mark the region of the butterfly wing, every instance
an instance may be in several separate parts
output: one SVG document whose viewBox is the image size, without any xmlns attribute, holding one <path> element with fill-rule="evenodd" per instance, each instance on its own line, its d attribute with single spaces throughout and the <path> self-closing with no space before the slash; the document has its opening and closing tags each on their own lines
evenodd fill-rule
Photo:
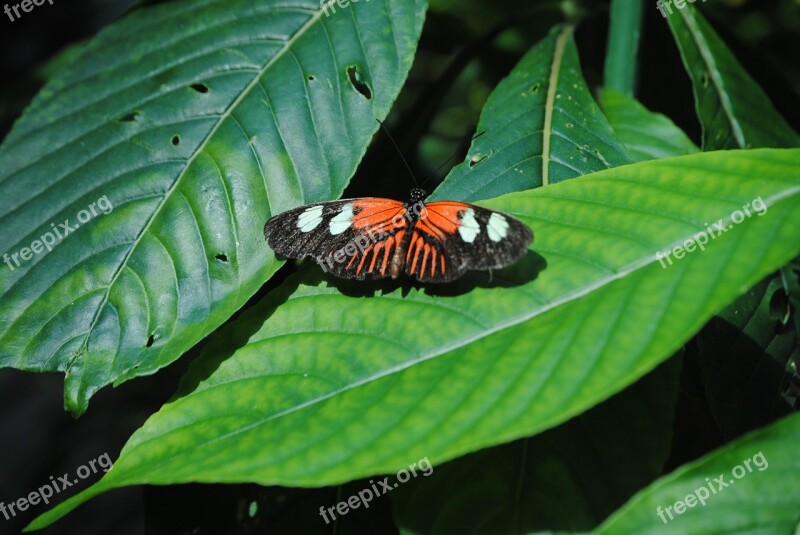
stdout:
<svg viewBox="0 0 800 535">
<path fill-rule="evenodd" d="M 264 233 L 269 245 L 278 255 L 288 258 L 313 257 L 324 270 L 340 277 L 358 279 L 391 277 L 393 255 L 402 244 L 408 224 L 407 210 L 404 204 L 395 200 L 380 198 L 360 198 L 319 203 L 299 207 L 277 215 L 266 223 Z"/>
<path fill-rule="evenodd" d="M 425 208 L 412 230 L 405 256 L 405 273 L 423 282 L 447 282 L 455 280 L 469 270 L 480 270 L 505 267 L 519 260 L 526 254 L 528 247 L 533 240 L 533 234 L 529 227 L 512 216 L 470 204 L 452 201 L 438 201 L 425 204 Z"/>
</svg>

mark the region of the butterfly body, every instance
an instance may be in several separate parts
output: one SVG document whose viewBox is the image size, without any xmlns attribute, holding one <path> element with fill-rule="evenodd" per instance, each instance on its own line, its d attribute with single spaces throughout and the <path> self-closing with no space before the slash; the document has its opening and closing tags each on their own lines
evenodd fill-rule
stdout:
<svg viewBox="0 0 800 535">
<path fill-rule="evenodd" d="M 533 234 L 527 226 L 509 215 L 466 203 L 454 201 L 436 201 L 425 204 L 426 193 L 420 189 L 413 189 L 408 203 L 382 198 L 345 199 L 302 206 L 277 215 L 266 223 L 264 233 L 269 245 L 278 255 L 288 258 L 313 257 L 324 270 L 340 277 L 360 279 L 398 278 L 402 272 L 423 282 L 449 282 L 458 278 L 467 271 L 504 267 L 521 259 L 533 239 Z"/>
</svg>

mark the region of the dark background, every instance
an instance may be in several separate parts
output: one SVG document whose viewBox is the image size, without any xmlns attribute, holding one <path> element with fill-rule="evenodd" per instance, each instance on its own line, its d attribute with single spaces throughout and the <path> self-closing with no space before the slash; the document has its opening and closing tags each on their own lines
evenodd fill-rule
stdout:
<svg viewBox="0 0 800 535">
<path fill-rule="evenodd" d="M 506 75 L 529 45 L 540 39 L 546 24 L 527 24 L 521 19 L 507 24 L 502 17 L 481 28 L 481 14 L 433 9 L 429 12 L 419 52 L 407 85 L 387 122 L 418 176 L 428 176 L 454 152 L 458 162 L 473 133 L 482 104 L 495 84 Z M 62 376 L 53 374 L 39 375 L 5 369 L 0 372 L 0 501 L 13 502 L 48 482 L 51 475 L 72 474 L 80 466 L 106 452 L 114 460 L 128 437 L 171 396 L 183 371 L 197 352 L 197 348 L 154 376 L 136 379 L 117 388 L 105 388 L 93 399 L 86 415 L 76 421 L 62 409 Z M 330 505 L 366 486 L 357 481 L 338 490 L 267 489 L 252 485 L 186 485 L 162 488 L 128 488 L 98 497 L 41 533 L 155 533 L 330 533 L 332 529 L 317 518 L 319 505 Z M 16 119 L 58 64 L 58 53 L 85 39 L 141 3 L 134 0 L 54 0 L 54 5 L 43 4 L 13 23 L 0 12 L 0 80 L 0 138 L 4 138 Z M 710 0 L 702 6 L 717 31 L 795 129 L 800 131 L 800 63 L 795 59 L 800 47 L 800 11 L 792 0 L 726 2 Z M 668 28 L 652 1 L 645 2 L 645 24 L 640 55 L 640 79 L 637 96 L 648 108 L 667 114 L 699 144 L 700 135 L 690 86 Z M 723 441 L 704 400 L 696 361 L 691 350 L 684 353 L 682 384 L 669 469 L 717 447 Z M 347 192 L 406 196 L 410 181 L 386 137 L 377 137 Z M 591 12 L 576 34 L 585 77 L 594 91 L 601 82 L 608 14 L 604 2 L 589 2 Z M 337 532 L 392 532 L 390 498 L 385 498 L 367 511 L 347 515 Z M 9 521 L 0 516 L 0 533 L 19 533 L 23 526 L 50 506 L 36 505 Z M 60 501 L 99 478 L 94 476 L 53 499 Z M 491 38 L 505 29 L 513 44 Z M 515 0 L 491 2 L 494 11 Z M 250 517 L 250 503 L 257 502 L 259 511 Z M 383 176 L 379 184 L 367 177 Z M 437 175 L 444 175 L 452 163 Z"/>
</svg>

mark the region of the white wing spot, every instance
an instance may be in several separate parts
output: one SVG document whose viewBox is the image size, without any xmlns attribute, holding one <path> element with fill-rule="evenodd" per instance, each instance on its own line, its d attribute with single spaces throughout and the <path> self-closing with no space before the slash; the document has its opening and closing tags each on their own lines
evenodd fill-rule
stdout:
<svg viewBox="0 0 800 535">
<path fill-rule="evenodd" d="M 323 206 L 319 205 L 308 208 L 300 214 L 297 221 L 297 225 L 300 231 L 306 233 L 311 231 L 319 225 L 322 221 Z"/>
<path fill-rule="evenodd" d="M 342 209 L 342 211 L 333 218 L 331 220 L 329 225 L 331 234 L 338 235 L 344 232 L 350 228 L 352 224 L 353 214 L 353 204 L 346 204 Z"/>
<path fill-rule="evenodd" d="M 488 221 L 487 226 L 488 236 L 491 241 L 498 242 L 507 236 L 509 224 L 504 216 L 498 213 L 492 213 Z"/>
<path fill-rule="evenodd" d="M 473 209 L 468 208 L 461 217 L 461 223 L 458 229 L 459 234 L 464 242 L 471 243 L 473 242 L 480 232 L 480 226 L 475 217 Z"/>
</svg>

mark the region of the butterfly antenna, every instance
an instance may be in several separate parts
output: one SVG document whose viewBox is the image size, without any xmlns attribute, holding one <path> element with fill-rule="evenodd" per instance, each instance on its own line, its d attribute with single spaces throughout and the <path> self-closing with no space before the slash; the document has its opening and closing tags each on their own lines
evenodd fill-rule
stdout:
<svg viewBox="0 0 800 535">
<path fill-rule="evenodd" d="M 424 187 L 424 185 L 437 176 L 441 170 L 443 168 L 454 159 L 461 149 L 459 148 L 425 180 L 419 187 Z M 482 131 L 474 136 L 471 140 L 471 142 L 486 133 L 486 131 Z"/>
<path fill-rule="evenodd" d="M 389 138 L 406 167 L 408 171 L 416 186 L 420 187 L 416 178 L 409 164 L 405 158 L 402 152 L 388 129 L 380 119 L 376 119 Z"/>
</svg>

